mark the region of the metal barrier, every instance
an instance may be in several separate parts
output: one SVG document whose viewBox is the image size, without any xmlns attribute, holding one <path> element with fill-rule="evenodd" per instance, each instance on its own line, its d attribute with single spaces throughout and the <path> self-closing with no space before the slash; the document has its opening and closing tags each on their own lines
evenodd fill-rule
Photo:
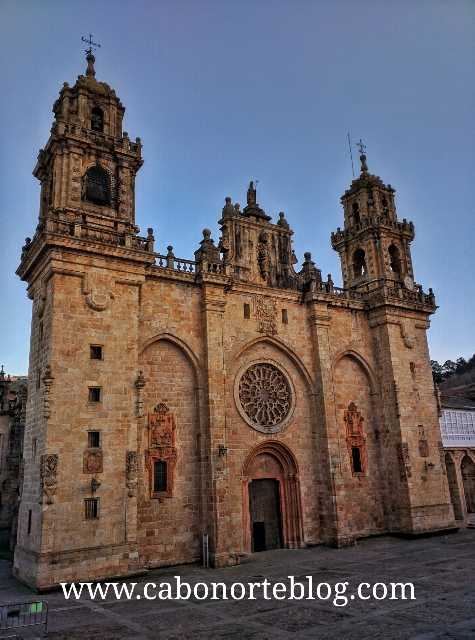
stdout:
<svg viewBox="0 0 475 640">
<path fill-rule="evenodd" d="M 13 604 L 0 605 L 0 630 L 11 629 L 22 627 L 29 627 L 37 625 L 45 625 L 45 633 L 47 633 L 48 613 L 48 602 L 44 600 L 39 601 Z"/>
</svg>

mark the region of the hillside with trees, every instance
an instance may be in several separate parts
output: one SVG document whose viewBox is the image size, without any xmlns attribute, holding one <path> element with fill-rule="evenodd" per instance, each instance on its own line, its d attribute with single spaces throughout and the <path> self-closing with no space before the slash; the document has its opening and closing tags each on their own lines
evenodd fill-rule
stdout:
<svg viewBox="0 0 475 640">
<path fill-rule="evenodd" d="M 443 395 L 451 395 L 465 398 L 475 402 L 475 353 L 468 361 L 461 357 L 454 362 L 450 360 L 441 365 L 437 361 L 431 360 L 431 364 L 434 381 L 438 386 Z"/>
</svg>

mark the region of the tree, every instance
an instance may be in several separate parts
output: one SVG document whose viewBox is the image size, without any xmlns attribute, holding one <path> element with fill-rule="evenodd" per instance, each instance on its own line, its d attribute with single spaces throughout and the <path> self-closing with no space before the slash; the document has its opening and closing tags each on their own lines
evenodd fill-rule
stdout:
<svg viewBox="0 0 475 640">
<path fill-rule="evenodd" d="M 447 360 L 442 366 L 442 374 L 444 379 L 446 379 L 450 377 L 456 373 L 457 367 L 456 363 L 450 360 Z"/>
<path fill-rule="evenodd" d="M 444 380 L 442 366 L 437 362 L 439 361 L 431 360 L 430 363 L 431 363 L 432 373 L 434 381 L 434 383 L 438 384 L 442 382 Z"/>
</svg>

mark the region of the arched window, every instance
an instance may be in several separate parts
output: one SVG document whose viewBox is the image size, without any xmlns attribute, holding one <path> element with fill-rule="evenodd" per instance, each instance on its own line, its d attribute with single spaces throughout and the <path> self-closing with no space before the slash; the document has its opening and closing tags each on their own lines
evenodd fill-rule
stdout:
<svg viewBox="0 0 475 640">
<path fill-rule="evenodd" d="M 399 277 L 401 272 L 401 268 L 400 253 L 399 249 L 394 245 L 391 245 L 388 250 L 390 257 L 390 267 L 393 272 Z"/>
<path fill-rule="evenodd" d="M 110 202 L 110 178 L 108 172 L 99 166 L 94 166 L 89 168 L 86 175 L 86 190 L 85 199 L 99 205 L 108 205 Z"/>
<path fill-rule="evenodd" d="M 360 222 L 360 216 L 358 203 L 355 202 L 352 207 L 353 207 L 353 209 L 354 223 L 357 224 Z"/>
<path fill-rule="evenodd" d="M 353 264 L 354 278 L 357 278 L 366 275 L 366 271 L 365 252 L 363 249 L 357 249 L 353 255 Z"/>
<path fill-rule="evenodd" d="M 96 131 L 103 132 L 104 126 L 104 118 L 103 111 L 98 107 L 94 107 L 92 110 L 91 125 L 91 129 Z"/>
</svg>

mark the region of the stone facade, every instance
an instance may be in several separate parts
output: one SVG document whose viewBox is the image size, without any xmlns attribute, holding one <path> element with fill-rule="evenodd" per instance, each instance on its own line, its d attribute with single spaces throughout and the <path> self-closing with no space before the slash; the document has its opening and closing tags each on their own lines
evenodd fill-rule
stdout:
<svg viewBox="0 0 475 640">
<path fill-rule="evenodd" d="M 65 84 L 53 109 L 56 117 L 46 149 L 41 150 L 34 173 L 41 182 L 40 220 L 33 240 L 26 239 L 18 275 L 28 283 L 28 294 L 34 302 L 29 377 L 35 381 L 28 398 L 25 438 L 25 470 L 14 570 L 15 577 L 40 590 L 68 581 L 130 575 L 154 567 L 200 560 L 203 534 L 209 534 L 211 564 L 222 567 L 238 563 L 242 555 L 267 545 L 295 548 L 317 544 L 347 546 L 360 537 L 387 532 L 415 535 L 454 528 L 454 515 L 438 449 L 439 427 L 426 338 L 430 315 L 436 310 L 435 298 L 413 282 L 410 243 L 414 236 L 413 224 L 397 221 L 393 189 L 368 172 L 364 154 L 361 174 L 342 198 L 346 224 L 331 237 L 341 258 L 344 288 L 335 288 L 330 276 L 324 282 L 309 253 L 297 271 L 291 231 L 283 212 L 275 225 L 259 205 L 253 182 L 247 190 L 247 205 L 243 210 L 228 197 L 220 218 L 221 236 L 217 246 L 206 229 L 193 261 L 154 252 L 153 229 L 140 238 L 134 214 L 134 179 L 142 163 L 140 139 L 133 144 L 122 130 L 123 107 L 111 87 L 95 80 L 94 57 L 89 53 L 87 71 L 72 88 Z"/>
<path fill-rule="evenodd" d="M 16 536 L 19 502 L 21 497 L 23 477 L 23 446 L 27 395 L 27 377 L 5 375 L 2 365 L 0 373 L 0 548 L 13 549 L 16 542 Z"/>
</svg>

